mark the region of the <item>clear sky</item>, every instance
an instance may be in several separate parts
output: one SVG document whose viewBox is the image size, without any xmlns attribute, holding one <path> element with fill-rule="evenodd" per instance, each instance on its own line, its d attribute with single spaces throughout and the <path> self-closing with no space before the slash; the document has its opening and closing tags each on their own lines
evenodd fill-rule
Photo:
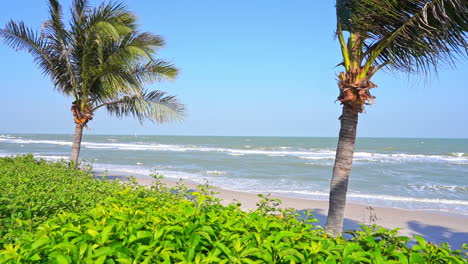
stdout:
<svg viewBox="0 0 468 264">
<path fill-rule="evenodd" d="M 342 69 L 334 67 L 340 62 L 339 45 L 334 37 L 335 21 L 334 1 L 285 0 L 242 0 L 230 1 L 208 0 L 175 0 L 171 1 L 149 0 L 126 0 L 127 5 L 140 19 L 141 29 L 162 35 L 168 44 L 159 55 L 173 62 L 181 69 L 180 77 L 173 82 L 154 84 L 150 88 L 159 89 L 178 96 L 187 106 L 187 116 L 183 122 L 157 125 L 148 122 L 141 126 L 136 120 L 111 118 L 102 109 L 89 124 L 90 130 L 84 133 L 105 134 L 199 135 L 299 136 L 338 136 L 341 106 L 335 101 L 338 94 L 335 75 Z M 377 98 L 376 103 L 360 116 L 358 137 L 468 137 L 468 64 L 465 60 L 455 69 L 445 66 L 440 67 L 438 77 L 429 79 L 419 76 L 381 72 L 372 79 L 379 87 L 372 92 Z M 55 92 L 49 79 L 42 76 L 28 53 L 15 51 L 5 45 L 0 45 L 0 83 L 1 97 L 0 133 L 49 133 L 72 134 L 75 130 L 69 106 L 73 100 Z M 2 2 L 0 26 L 4 26 L 8 20 L 22 20 L 34 29 L 39 29 L 41 22 L 48 18 L 46 0 L 24 0 Z M 67 15 L 71 0 L 62 0 Z"/>
</svg>

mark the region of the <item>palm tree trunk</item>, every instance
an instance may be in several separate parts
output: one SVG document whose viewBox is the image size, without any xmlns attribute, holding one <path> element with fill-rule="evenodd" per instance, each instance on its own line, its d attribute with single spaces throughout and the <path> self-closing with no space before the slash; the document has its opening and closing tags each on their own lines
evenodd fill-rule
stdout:
<svg viewBox="0 0 468 264">
<path fill-rule="evenodd" d="M 326 226 L 328 230 L 333 232 L 335 235 L 340 234 L 343 230 L 344 213 L 346 201 L 346 195 L 348 187 L 348 182 L 352 166 L 358 119 L 358 112 L 347 104 L 344 104 L 341 118 L 341 126 L 334 167 L 333 170 L 333 174 L 330 187 L 329 208 Z"/>
<path fill-rule="evenodd" d="M 80 124 L 76 124 L 74 137 L 73 140 L 71 156 L 70 161 L 76 162 L 74 163 L 77 164 L 78 164 L 78 160 L 80 151 L 82 136 L 83 130 L 84 125 Z"/>
</svg>

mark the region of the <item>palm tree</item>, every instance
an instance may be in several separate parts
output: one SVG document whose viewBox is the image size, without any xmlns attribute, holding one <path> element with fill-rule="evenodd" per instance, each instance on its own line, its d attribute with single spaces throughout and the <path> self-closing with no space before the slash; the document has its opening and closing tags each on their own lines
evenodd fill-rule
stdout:
<svg viewBox="0 0 468 264">
<path fill-rule="evenodd" d="M 185 107 L 174 97 L 159 91 L 145 91 L 144 84 L 166 79 L 170 80 L 177 76 L 178 71 L 171 63 L 155 58 L 156 50 L 164 46 L 164 41 L 158 36 L 151 33 L 136 31 L 136 18 L 123 4 L 115 3 L 102 4 L 98 7 L 91 8 L 86 0 L 73 0 L 70 24 L 67 28 L 63 22 L 62 8 L 57 0 L 49 0 L 50 19 L 43 23 L 40 33 L 36 33 L 21 22 L 10 21 L 4 29 L 0 30 L 0 35 L 8 45 L 17 50 L 25 50 L 32 55 L 36 63 L 46 76 L 50 77 L 57 91 L 74 99 L 71 108 L 76 127 L 72 147 L 71 160 L 78 163 L 83 129 L 93 117 L 96 110 L 106 108 L 110 115 L 120 117 L 133 116 L 141 122 L 145 120 L 161 122 L 181 119 Z"/>
<path fill-rule="evenodd" d="M 468 29 L 468 1 L 464 0 L 336 0 L 337 24 L 337 35 L 341 48 L 344 71 L 338 75 L 338 85 L 340 93 L 338 99 L 342 105 L 341 126 L 330 190 L 329 207 L 327 222 L 327 229 L 336 234 L 342 233 L 344 212 L 348 182 L 351 170 L 355 144 L 358 119 L 358 114 L 363 112 L 365 105 L 372 103 L 375 97 L 371 95 L 370 89 L 377 87 L 371 80 L 372 76 L 381 69 L 398 70 L 410 73 L 432 73 L 440 62 L 447 62 L 454 65 L 457 59 L 467 55 L 467 44 L 466 33 Z"/>
</svg>

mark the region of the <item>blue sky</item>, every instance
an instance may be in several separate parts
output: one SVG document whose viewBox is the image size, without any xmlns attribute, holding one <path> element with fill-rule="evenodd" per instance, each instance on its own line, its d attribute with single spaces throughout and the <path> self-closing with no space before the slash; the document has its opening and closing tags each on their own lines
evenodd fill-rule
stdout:
<svg viewBox="0 0 468 264">
<path fill-rule="evenodd" d="M 178 96 L 187 106 L 187 116 L 183 122 L 157 125 L 148 122 L 141 126 L 136 120 L 111 118 L 102 110 L 89 124 L 90 130 L 84 133 L 103 134 L 203 135 L 296 136 L 338 136 L 341 106 L 335 102 L 338 92 L 336 76 L 340 69 L 335 67 L 340 61 L 340 50 L 334 37 L 335 19 L 334 1 L 295 0 L 291 1 L 269 0 L 246 0 L 230 1 L 208 0 L 193 1 L 187 0 L 165 1 L 133 0 L 127 2 L 128 8 L 137 14 L 142 30 L 162 35 L 168 44 L 159 55 L 173 62 L 181 69 L 180 77 L 173 82 L 154 84 L 150 88 L 159 89 Z M 446 65 L 440 66 L 438 78 L 381 72 L 372 79 L 379 87 L 372 92 L 377 98 L 376 103 L 360 116 L 358 137 L 468 137 L 468 111 L 467 102 L 468 64 L 465 60 L 455 70 Z M 70 110 L 71 99 L 54 92 L 50 81 L 42 76 L 28 53 L 15 51 L 5 45 L 0 45 L 1 105 L 3 109 L 0 119 L 0 133 L 49 133 L 72 134 L 74 127 Z M 0 25 L 4 26 L 9 19 L 22 20 L 36 30 L 47 17 L 47 0 L 25 0 L 3 2 Z M 67 14 L 71 0 L 62 1 Z"/>
</svg>

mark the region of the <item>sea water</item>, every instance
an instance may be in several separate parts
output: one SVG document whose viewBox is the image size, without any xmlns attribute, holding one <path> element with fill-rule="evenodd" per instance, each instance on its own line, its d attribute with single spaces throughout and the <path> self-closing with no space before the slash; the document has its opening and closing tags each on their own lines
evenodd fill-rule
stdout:
<svg viewBox="0 0 468 264">
<path fill-rule="evenodd" d="M 279 194 L 284 196 L 328 200 L 329 186 L 334 161 L 337 138 L 277 137 L 223 137 L 201 136 L 148 136 L 84 135 L 80 158 L 99 171 L 145 177 L 157 172 L 172 180 L 182 178 L 201 183 L 207 181 L 212 185 L 227 189 L 250 192 Z M 362 138 L 358 138 L 348 193 L 348 201 L 366 204 L 415 210 L 433 210 L 468 215 L 468 139 Z M 71 146 L 72 135 L 25 135 L 9 134 L 0 136 L 0 156 L 6 156 L 31 153 L 38 157 L 54 160 L 68 159 Z"/>
</svg>

